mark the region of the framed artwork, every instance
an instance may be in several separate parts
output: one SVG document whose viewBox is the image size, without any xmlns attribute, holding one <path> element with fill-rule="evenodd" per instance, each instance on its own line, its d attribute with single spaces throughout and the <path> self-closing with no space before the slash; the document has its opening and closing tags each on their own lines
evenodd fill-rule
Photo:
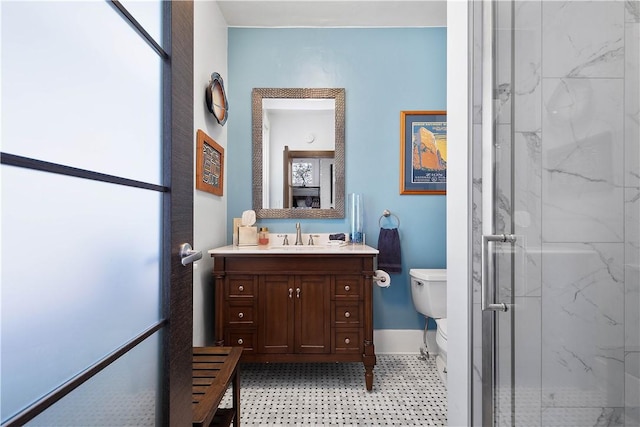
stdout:
<svg viewBox="0 0 640 427">
<path fill-rule="evenodd" d="M 401 111 L 400 118 L 400 194 L 437 194 L 442 195 L 446 194 L 447 155 L 446 118 L 446 111 Z"/>
<path fill-rule="evenodd" d="M 219 196 L 223 196 L 224 159 L 224 149 L 203 131 L 199 129 L 197 130 L 196 169 L 196 189 L 209 192 Z"/>
</svg>

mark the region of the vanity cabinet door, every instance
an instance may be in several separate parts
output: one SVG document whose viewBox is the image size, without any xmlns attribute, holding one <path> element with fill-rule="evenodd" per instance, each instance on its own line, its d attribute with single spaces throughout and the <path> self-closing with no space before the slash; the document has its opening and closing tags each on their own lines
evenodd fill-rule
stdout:
<svg viewBox="0 0 640 427">
<path fill-rule="evenodd" d="M 259 277 L 259 310 L 258 333 L 258 353 L 279 353 L 284 354 L 293 353 L 294 335 L 294 299 L 296 294 L 294 277 L 283 275 L 264 275 Z"/>
<path fill-rule="evenodd" d="M 296 277 L 296 285 L 294 302 L 295 306 L 295 353 L 329 353 L 331 349 L 331 340 L 330 277 L 325 275 L 303 275 Z"/>
</svg>

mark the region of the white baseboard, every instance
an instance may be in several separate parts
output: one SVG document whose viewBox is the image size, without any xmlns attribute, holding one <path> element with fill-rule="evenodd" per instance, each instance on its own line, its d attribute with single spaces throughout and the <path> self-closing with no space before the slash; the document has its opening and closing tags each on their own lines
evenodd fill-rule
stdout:
<svg viewBox="0 0 640 427">
<path fill-rule="evenodd" d="M 395 330 L 385 329 L 383 330 L 374 330 L 374 342 L 376 354 L 419 354 L 419 350 L 423 343 L 423 330 Z M 436 332 L 430 330 L 428 335 L 432 332 Z"/>
</svg>

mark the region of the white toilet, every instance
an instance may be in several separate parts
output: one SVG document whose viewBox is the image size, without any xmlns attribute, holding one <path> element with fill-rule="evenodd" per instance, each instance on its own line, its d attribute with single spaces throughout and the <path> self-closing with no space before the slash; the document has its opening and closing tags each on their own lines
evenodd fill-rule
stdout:
<svg viewBox="0 0 640 427">
<path fill-rule="evenodd" d="M 411 291 L 413 303 L 416 310 L 427 318 L 433 318 L 437 326 L 435 340 L 427 331 L 428 320 L 425 325 L 424 342 L 426 348 L 426 352 L 421 348 L 422 355 L 435 355 L 436 359 L 436 365 L 441 378 L 446 385 L 447 338 L 447 323 L 446 316 L 447 312 L 446 305 L 447 301 L 446 280 L 446 269 L 410 269 L 411 285 Z"/>
</svg>

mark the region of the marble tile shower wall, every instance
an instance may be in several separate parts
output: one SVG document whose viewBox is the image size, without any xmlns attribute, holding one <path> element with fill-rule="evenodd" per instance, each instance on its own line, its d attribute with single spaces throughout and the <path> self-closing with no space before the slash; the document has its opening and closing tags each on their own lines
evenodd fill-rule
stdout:
<svg viewBox="0 0 640 427">
<path fill-rule="evenodd" d="M 637 0 L 589 1 L 533 1 L 514 2 L 515 32 L 512 39 L 508 31 L 497 31 L 498 126 L 497 161 L 515 167 L 498 168 L 497 232 L 508 231 L 513 222 L 514 233 L 522 237 L 517 245 L 514 269 L 516 395 L 517 420 L 523 425 L 640 425 L 640 127 L 640 4 Z M 474 254 L 480 254 L 481 213 L 481 159 L 474 157 Z M 480 257 L 474 256 L 474 301 L 479 304 Z M 474 379 L 481 379 L 480 340 L 475 343 Z M 498 21 L 511 15 L 511 3 L 499 2 Z M 481 107 L 474 106 L 474 136 L 479 136 Z M 475 88 L 480 87 L 481 69 L 475 68 Z M 474 319 L 474 335 L 478 336 L 479 308 Z M 509 263 L 500 266 L 499 274 L 509 274 Z M 507 61 L 513 42 L 514 62 Z"/>
</svg>

